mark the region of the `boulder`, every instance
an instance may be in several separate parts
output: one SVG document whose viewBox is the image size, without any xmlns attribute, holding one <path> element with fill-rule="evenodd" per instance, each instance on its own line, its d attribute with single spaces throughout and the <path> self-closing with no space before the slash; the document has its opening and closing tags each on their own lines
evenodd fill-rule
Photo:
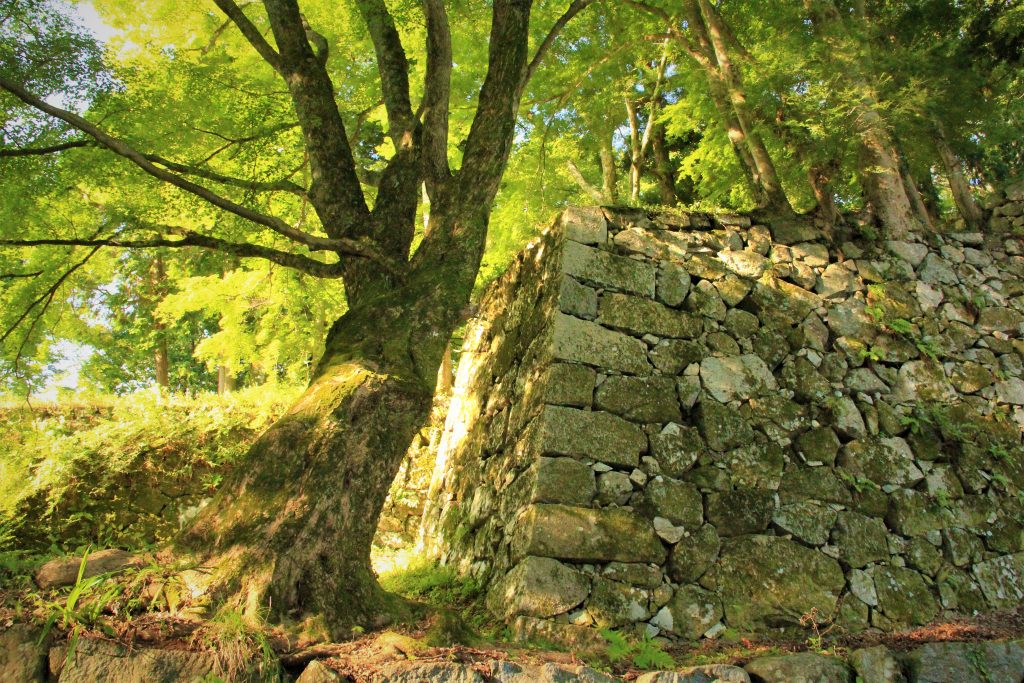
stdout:
<svg viewBox="0 0 1024 683">
<path fill-rule="evenodd" d="M 770 656 L 757 658 L 746 664 L 745 668 L 754 680 L 765 683 L 852 683 L 853 677 L 848 667 L 838 657 L 826 656 L 808 652 L 802 653 Z"/>
<path fill-rule="evenodd" d="M 843 571 L 837 562 L 821 553 L 787 539 L 769 536 L 745 536 L 724 544 L 720 559 L 702 579 L 701 584 L 721 595 L 726 621 L 734 628 L 744 631 L 755 631 L 787 625 L 798 626 L 802 617 L 814 610 L 824 618 L 833 613 L 845 582 Z"/>
<path fill-rule="evenodd" d="M 932 590 L 919 573 L 909 568 L 893 566 L 874 566 L 870 572 L 872 576 L 878 600 L 879 609 L 892 624 L 901 626 L 925 624 L 937 616 L 940 610 L 938 602 Z"/>
<path fill-rule="evenodd" d="M 82 574 L 83 579 L 106 573 L 120 571 L 128 568 L 144 566 L 145 560 L 139 556 L 120 549 L 108 549 L 90 553 L 85 559 L 86 565 Z M 80 556 L 51 560 L 40 567 L 35 576 L 35 581 L 41 589 L 46 590 L 76 584 L 82 560 Z"/>
<path fill-rule="evenodd" d="M 710 523 L 715 526 L 719 536 L 737 536 L 758 533 L 766 530 L 773 517 L 775 510 L 775 497 L 771 491 L 739 489 L 708 494 L 707 502 L 707 516 Z"/>
<path fill-rule="evenodd" d="M 662 337 L 692 339 L 701 335 L 702 323 L 699 317 L 671 308 L 652 300 L 621 294 L 607 293 L 602 296 L 599 308 L 599 322 L 603 325 L 637 335 L 652 334 Z"/>
<path fill-rule="evenodd" d="M 677 479 L 690 469 L 705 450 L 705 445 L 697 429 L 689 426 L 683 426 L 677 423 L 669 423 L 658 433 L 650 436 L 651 453 L 656 460 L 661 471 L 666 475 Z"/>
<path fill-rule="evenodd" d="M 495 614 L 507 619 L 521 615 L 540 617 L 551 617 L 565 612 L 583 602 L 590 591 L 590 579 L 580 572 L 551 558 L 539 557 L 526 557 L 502 578 L 492 584 L 487 596 L 487 606 Z"/>
<path fill-rule="evenodd" d="M 735 411 L 716 401 L 708 399 L 701 401 L 697 420 L 700 431 L 708 446 L 717 451 L 725 451 L 731 448 L 744 445 L 753 441 L 753 431 L 748 422 Z"/>
<path fill-rule="evenodd" d="M 590 407 L 593 399 L 594 387 L 596 380 L 596 372 L 593 368 L 578 364 L 555 363 L 548 368 L 544 392 L 544 401 L 549 404 L 560 405 L 582 408 Z"/>
<path fill-rule="evenodd" d="M 692 529 L 698 528 L 703 522 L 703 507 L 701 494 L 693 484 L 659 476 L 648 482 L 640 501 L 636 503 L 637 510 L 651 518 L 662 517 L 677 525 Z"/>
<path fill-rule="evenodd" d="M 1018 643 L 972 643 L 942 642 L 923 645 L 904 657 L 911 683 L 942 683 L 976 681 L 1020 681 L 1024 676 L 1024 647 Z"/>
<path fill-rule="evenodd" d="M 979 585 L 992 608 L 1006 608 L 1018 606 L 1024 599 L 1024 552 L 995 558 L 974 565 L 973 572 Z"/>
<path fill-rule="evenodd" d="M 574 504 L 588 506 L 596 492 L 595 476 L 592 468 L 584 463 L 574 458 L 560 457 L 556 458 L 540 457 L 536 464 L 533 494 L 530 502 Z"/>
<path fill-rule="evenodd" d="M 601 628 L 616 628 L 648 619 L 652 615 L 648 610 L 648 593 L 644 589 L 602 577 L 595 578 L 593 589 L 587 601 L 586 608 L 595 625 Z"/>
<path fill-rule="evenodd" d="M 42 683 L 47 680 L 47 647 L 40 642 L 40 633 L 35 629 L 27 625 L 15 624 L 0 633 L 0 683 Z"/>
<path fill-rule="evenodd" d="M 828 541 L 830 532 L 837 516 L 837 512 L 828 506 L 816 501 L 804 501 L 783 506 L 775 512 L 772 521 L 781 530 L 810 545 L 822 545 Z"/>
<path fill-rule="evenodd" d="M 750 683 L 750 679 L 746 671 L 738 667 L 722 664 L 713 664 L 693 667 L 686 667 L 674 672 L 654 672 L 642 674 L 636 679 L 636 683 Z"/>
<path fill-rule="evenodd" d="M 559 219 L 560 224 L 567 239 L 588 245 L 601 245 L 606 243 L 608 235 L 607 221 L 600 207 L 579 207 L 571 206 L 564 209 Z"/>
<path fill-rule="evenodd" d="M 552 504 L 536 504 L 530 506 L 516 523 L 516 534 L 512 542 L 514 558 L 518 559 L 531 555 L 586 562 L 604 562 L 609 561 L 662 563 L 667 553 L 655 533 L 651 522 L 642 518 L 632 511 L 621 508 L 592 509 Z"/>
</svg>

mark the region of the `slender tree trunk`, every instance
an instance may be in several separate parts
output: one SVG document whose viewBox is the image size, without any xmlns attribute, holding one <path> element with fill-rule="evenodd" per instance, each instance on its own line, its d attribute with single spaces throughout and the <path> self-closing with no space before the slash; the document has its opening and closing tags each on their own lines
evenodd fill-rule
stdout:
<svg viewBox="0 0 1024 683">
<path fill-rule="evenodd" d="M 910 200 L 918 219 L 923 226 L 930 230 L 934 229 L 933 219 L 927 207 L 919 190 L 908 163 L 901 153 L 899 159 L 900 172 L 905 192 Z"/>
<path fill-rule="evenodd" d="M 578 186 L 595 201 L 600 204 L 606 202 L 605 193 L 587 180 L 578 166 L 574 161 L 570 159 L 566 163 L 568 169 L 571 175 Z"/>
<path fill-rule="evenodd" d="M 612 144 L 612 133 L 601 135 L 599 141 L 599 156 L 602 172 L 602 192 L 604 196 L 605 203 L 615 205 L 619 202 L 617 179 L 618 174 L 616 166 L 614 150 Z"/>
<path fill-rule="evenodd" d="M 748 104 L 739 68 L 734 62 L 728 42 L 729 32 L 718 10 L 706 0 L 698 0 L 701 14 L 726 86 L 730 103 L 735 113 L 736 120 L 743 132 L 757 173 L 758 182 L 763 189 L 768 209 L 791 214 L 793 210 L 783 188 L 774 163 L 760 134 L 753 125 L 753 117 Z"/>
<path fill-rule="evenodd" d="M 225 395 L 233 392 L 236 388 L 237 380 L 236 376 L 232 373 L 228 367 L 222 365 L 218 367 L 218 386 L 217 390 L 219 395 Z"/>
<path fill-rule="evenodd" d="M 664 124 L 658 124 L 655 128 L 653 135 L 652 148 L 655 161 L 655 170 L 658 183 L 659 196 L 662 204 L 669 206 L 677 204 L 679 199 L 676 189 L 674 170 L 671 163 L 666 136 L 666 129 Z"/>
<path fill-rule="evenodd" d="M 154 370 L 155 380 L 158 386 L 164 389 L 169 389 L 169 356 L 165 324 L 157 319 L 154 323 L 155 336 L 154 359 Z M 150 287 L 158 300 L 162 297 L 161 293 L 165 285 L 166 271 L 162 255 L 158 252 L 155 257 L 150 270 Z"/>
<path fill-rule="evenodd" d="M 834 201 L 834 195 L 831 183 L 832 179 L 832 169 L 822 165 L 813 165 L 808 168 L 808 180 L 815 197 L 819 214 L 829 227 L 833 226 L 838 218 L 839 213 Z"/>
<path fill-rule="evenodd" d="M 937 125 L 937 133 L 935 141 L 937 151 L 944 168 L 954 202 L 960 214 L 967 226 L 975 229 L 981 226 L 983 222 L 983 214 L 972 193 L 964 175 L 961 161 L 950 146 L 941 125 Z"/>
</svg>

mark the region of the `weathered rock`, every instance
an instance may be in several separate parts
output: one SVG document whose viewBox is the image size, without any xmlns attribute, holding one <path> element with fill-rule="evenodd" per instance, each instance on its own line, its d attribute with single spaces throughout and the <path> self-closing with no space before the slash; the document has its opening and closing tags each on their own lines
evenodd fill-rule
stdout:
<svg viewBox="0 0 1024 683">
<path fill-rule="evenodd" d="M 667 553 L 655 534 L 651 523 L 632 512 L 621 508 L 590 509 L 550 504 L 536 504 L 530 506 L 516 524 L 517 537 L 513 541 L 514 555 L 518 558 L 532 555 L 588 562 L 617 561 L 662 563 Z"/>
<path fill-rule="evenodd" d="M 677 307 L 684 302 L 690 290 L 691 284 L 691 277 L 683 266 L 669 262 L 662 262 L 657 277 L 657 286 L 656 297 L 658 301 L 672 307 Z"/>
<path fill-rule="evenodd" d="M 830 465 L 834 463 L 841 444 L 833 429 L 825 426 L 802 434 L 796 441 L 797 450 L 807 463 L 818 463 Z"/>
<path fill-rule="evenodd" d="M 1024 553 L 1000 557 L 976 564 L 972 570 L 990 605 L 996 608 L 1012 607 L 1020 604 L 1024 597 Z"/>
<path fill-rule="evenodd" d="M 827 505 L 814 501 L 806 501 L 788 505 L 784 505 L 776 511 L 772 519 L 773 523 L 783 531 L 810 545 L 822 545 L 828 541 L 830 532 L 837 516 L 837 512 Z"/>
<path fill-rule="evenodd" d="M 707 573 L 700 583 L 721 596 L 726 619 L 734 628 L 752 631 L 784 625 L 799 625 L 801 617 L 816 609 L 819 616 L 832 614 L 845 581 L 842 570 L 836 561 L 790 540 L 768 536 L 748 536 L 739 538 L 723 546 L 720 559 Z"/>
<path fill-rule="evenodd" d="M 102 681 L 192 681 L 216 679 L 227 680 L 234 682 L 247 681 L 254 683 L 274 677 L 277 673 L 276 661 L 263 671 L 263 662 L 253 662 L 248 666 L 243 663 L 240 671 L 229 677 L 228 662 L 222 662 L 217 653 L 134 647 L 130 648 L 111 642 L 79 638 L 70 658 L 64 645 L 51 650 L 50 661 L 63 662 L 59 675 L 60 683 L 96 683 Z"/>
<path fill-rule="evenodd" d="M 506 619 L 521 615 L 540 617 L 551 617 L 565 612 L 582 602 L 590 591 L 590 579 L 583 574 L 553 559 L 542 557 L 526 557 L 500 580 L 492 584 L 487 596 L 487 606 L 493 613 Z"/>
<path fill-rule="evenodd" d="M 700 375 L 705 390 L 721 403 L 727 403 L 735 399 L 745 400 L 777 389 L 776 381 L 762 359 L 755 355 L 738 356 L 721 358 L 712 357 L 704 359 L 701 363 Z"/>
<path fill-rule="evenodd" d="M 906 363 L 900 368 L 897 382 L 891 398 L 898 403 L 907 403 L 930 402 L 943 403 L 951 401 L 955 398 L 955 392 L 947 380 L 941 366 L 929 360 L 920 360 Z"/>
<path fill-rule="evenodd" d="M 544 394 L 544 401 L 549 404 L 583 408 L 590 407 L 593 399 L 593 395 L 596 378 L 596 370 L 584 365 L 559 363 L 551 366 L 548 371 Z"/>
<path fill-rule="evenodd" d="M 688 313 L 671 308 L 652 300 L 620 294 L 606 294 L 602 296 L 599 308 L 599 321 L 602 325 L 639 335 L 650 333 L 663 337 L 692 339 L 698 337 L 702 330 L 702 323 L 699 318 Z"/>
<path fill-rule="evenodd" d="M 899 663 L 894 656 L 885 646 L 880 645 L 874 647 L 855 650 L 850 655 L 850 662 L 857 676 L 861 683 L 906 683 L 906 679 Z"/>
<path fill-rule="evenodd" d="M 26 625 L 14 625 L 0 633 L 0 683 L 43 683 L 47 677 L 46 663 L 47 659 L 47 647 L 40 643 L 40 634 L 37 630 Z"/>
<path fill-rule="evenodd" d="M 714 664 L 694 667 L 687 667 L 674 672 L 654 672 L 642 674 L 636 679 L 636 683 L 750 683 L 750 679 L 747 673 L 741 668 L 722 664 Z"/>
<path fill-rule="evenodd" d="M 678 478 L 690 469 L 705 450 L 705 445 L 697 429 L 693 427 L 683 426 L 677 423 L 668 423 L 659 433 L 650 436 L 650 446 L 652 454 L 657 461 L 662 472 L 669 477 Z"/>
<path fill-rule="evenodd" d="M 1009 334 L 1018 334 L 1024 324 L 1024 314 L 1010 308 L 990 307 L 981 310 L 978 315 L 977 326 L 982 332 L 1001 332 Z"/>
<path fill-rule="evenodd" d="M 703 524 L 703 510 L 701 494 L 693 484 L 659 476 L 647 484 L 642 498 L 637 504 L 638 509 L 649 517 L 661 517 L 667 519 L 674 524 L 694 529 Z"/>
<path fill-rule="evenodd" d="M 552 347 L 554 356 L 558 360 L 587 364 L 631 374 L 642 375 L 651 373 L 645 345 L 639 340 L 601 326 L 595 323 L 559 313 L 555 315 Z"/>
<path fill-rule="evenodd" d="M 838 515 L 833 536 L 833 540 L 840 553 L 839 559 L 847 565 L 853 568 L 863 567 L 872 562 L 889 559 L 888 542 L 888 532 L 883 522 L 879 519 L 872 518 L 853 512 L 843 512 Z"/>
<path fill-rule="evenodd" d="M 637 587 L 599 577 L 594 581 L 594 587 L 587 602 L 587 611 L 596 625 L 602 628 L 614 628 L 648 619 L 651 615 L 647 608 L 648 602 L 648 595 L 646 591 Z"/>
<path fill-rule="evenodd" d="M 696 640 L 722 618 L 723 614 L 721 602 L 715 594 L 696 586 L 682 586 L 676 590 L 668 606 L 673 618 L 673 632 L 689 640 Z"/>
<path fill-rule="evenodd" d="M 915 463 L 913 454 L 905 440 L 899 437 L 888 437 L 879 439 L 864 439 L 851 442 L 844 447 L 838 459 L 839 465 L 855 476 L 867 478 L 879 485 L 893 484 L 901 486 L 913 486 L 925 477 Z"/>
<path fill-rule="evenodd" d="M 920 574 L 908 568 L 891 566 L 876 566 L 870 572 L 873 579 L 881 612 L 893 623 L 899 625 L 915 625 L 927 623 L 939 614 L 939 605 L 932 591 Z"/>
<path fill-rule="evenodd" d="M 559 220 L 566 238 L 586 245 L 601 245 L 606 243 L 608 235 L 607 222 L 600 207 L 567 207 L 562 213 Z"/>
<path fill-rule="evenodd" d="M 595 478 L 593 469 L 584 463 L 573 458 L 556 458 L 542 457 L 538 459 L 535 471 L 534 488 L 531 501 L 541 503 L 561 503 L 586 506 L 590 503 L 596 492 Z"/>
<path fill-rule="evenodd" d="M 677 375 L 690 365 L 694 363 L 698 363 L 703 355 L 702 346 L 697 342 L 677 339 L 667 339 L 661 341 L 656 347 L 649 352 L 649 357 L 655 368 L 662 372 L 662 374 L 672 376 Z"/>
<path fill-rule="evenodd" d="M 672 549 L 669 567 L 669 574 L 677 582 L 681 584 L 692 583 L 700 579 L 718 557 L 721 545 L 720 539 L 714 527 L 707 524 L 681 539 Z"/>
<path fill-rule="evenodd" d="M 677 398 L 674 379 L 666 377 L 636 377 L 614 376 L 605 380 L 597 389 L 594 400 L 596 408 L 614 413 L 632 421 L 643 422 L 677 422 L 682 419 Z"/>
<path fill-rule="evenodd" d="M 633 484 L 628 474 L 622 472 L 612 471 L 601 474 L 597 479 L 597 502 L 603 505 L 615 504 L 620 505 L 625 505 L 633 491 Z"/>
<path fill-rule="evenodd" d="M 570 683 L 619 683 L 619 679 L 588 667 L 549 663 L 539 665 L 523 664 L 499 660 L 490 661 L 489 676 L 487 680 L 494 683 Z"/>
<path fill-rule="evenodd" d="M 723 250 L 718 253 L 719 258 L 729 270 L 741 276 L 755 279 L 761 276 L 769 266 L 769 260 L 763 256 L 751 251 L 741 251 Z"/>
<path fill-rule="evenodd" d="M 469 665 L 452 662 L 412 662 L 400 661 L 383 665 L 372 677 L 372 683 L 484 683 L 485 679 L 479 672 Z"/>
<path fill-rule="evenodd" d="M 1018 643 L 929 643 L 914 650 L 905 657 L 911 683 L 950 683 L 954 681 L 1020 681 L 1024 676 L 1024 648 Z"/>
<path fill-rule="evenodd" d="M 708 521 L 713 524 L 721 536 L 737 536 L 762 532 L 767 528 L 772 519 L 775 509 L 774 495 L 770 491 L 748 490 L 735 490 L 709 494 L 707 500 L 707 513 Z"/>
<path fill-rule="evenodd" d="M 837 658 L 805 652 L 756 658 L 745 665 L 746 671 L 756 680 L 766 683 L 852 683 L 852 675 L 847 666 Z"/>
<path fill-rule="evenodd" d="M 560 288 L 558 301 L 560 310 L 564 313 L 588 320 L 596 319 L 598 312 L 598 296 L 596 290 L 581 284 L 571 277 L 565 276 L 562 281 Z"/>
<path fill-rule="evenodd" d="M 597 629 L 565 623 L 554 622 L 549 620 L 532 617 L 521 616 L 514 620 L 511 627 L 513 638 L 516 642 L 527 643 L 547 642 L 559 645 L 569 650 L 595 655 L 605 652 L 607 648 L 607 641 L 602 637 Z"/>
<path fill-rule="evenodd" d="M 733 485 L 740 489 L 748 489 L 777 490 L 780 484 L 785 461 L 782 449 L 775 444 L 752 444 L 728 452 L 719 461 L 724 464 Z"/>
<path fill-rule="evenodd" d="M 753 432 L 749 424 L 737 413 L 718 402 L 713 400 L 703 400 L 700 405 L 698 416 L 698 424 L 700 431 L 708 446 L 717 451 L 723 451 L 749 443 L 753 440 Z"/>
<path fill-rule="evenodd" d="M 563 271 L 580 282 L 648 297 L 655 296 L 655 267 L 648 263 L 615 255 L 568 240 L 563 247 Z"/>
<path fill-rule="evenodd" d="M 343 679 L 338 673 L 318 660 L 312 660 L 306 667 L 300 676 L 296 679 L 295 683 L 341 683 Z"/>
<path fill-rule="evenodd" d="M 901 241 L 887 241 L 885 245 L 887 249 L 909 263 L 912 267 L 916 268 L 922 263 L 929 252 L 927 245 L 919 243 L 913 243 Z"/>
<path fill-rule="evenodd" d="M 144 566 L 145 561 L 140 556 L 118 549 L 108 549 L 90 553 L 85 559 L 86 565 L 82 573 L 83 579 L 106 573 L 120 571 L 128 568 Z M 70 557 L 52 560 L 42 565 L 36 573 L 35 580 L 40 588 L 46 590 L 76 584 L 82 561 L 82 557 Z"/>
<path fill-rule="evenodd" d="M 609 413 L 584 411 L 566 407 L 546 406 L 541 418 L 540 439 L 542 453 L 546 455 L 588 458 L 612 464 L 635 466 L 639 463 L 639 455 L 647 448 L 647 439 L 640 428 L 624 419 Z"/>
</svg>

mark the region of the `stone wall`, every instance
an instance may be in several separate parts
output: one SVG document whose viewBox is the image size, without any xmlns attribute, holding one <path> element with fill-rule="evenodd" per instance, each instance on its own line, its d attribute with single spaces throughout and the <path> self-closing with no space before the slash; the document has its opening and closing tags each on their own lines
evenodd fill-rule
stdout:
<svg viewBox="0 0 1024 683">
<path fill-rule="evenodd" d="M 588 626 L 626 628 L 689 639 L 713 637 L 726 629 L 765 634 L 830 621 L 850 630 L 919 624 L 945 613 L 969 613 L 1018 605 L 1024 595 L 1024 361 L 1024 242 L 1011 232 L 930 234 L 908 242 L 871 242 L 853 225 L 826 244 L 814 222 L 799 220 L 752 226 L 749 217 L 590 208 L 567 210 L 487 292 L 468 331 L 425 515 L 424 540 L 443 561 L 488 581 L 488 605 L 527 634 L 584 637 Z M 994 223 L 1017 209 L 994 211 Z"/>
</svg>

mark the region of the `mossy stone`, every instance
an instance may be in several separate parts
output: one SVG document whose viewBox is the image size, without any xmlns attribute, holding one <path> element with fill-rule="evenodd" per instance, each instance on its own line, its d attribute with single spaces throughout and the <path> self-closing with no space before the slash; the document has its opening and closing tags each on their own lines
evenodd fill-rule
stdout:
<svg viewBox="0 0 1024 683">
<path fill-rule="evenodd" d="M 907 626 L 925 624 L 938 615 L 940 608 L 935 596 L 923 577 L 917 572 L 909 568 L 892 566 L 876 566 L 870 572 L 874 581 L 880 611 L 895 625 Z"/>
<path fill-rule="evenodd" d="M 660 476 L 648 482 L 640 499 L 636 505 L 637 509 L 649 517 L 662 517 L 677 525 L 692 529 L 700 526 L 703 522 L 703 508 L 701 494 L 693 484 L 676 480 L 668 477 Z"/>
<path fill-rule="evenodd" d="M 883 521 L 853 512 L 843 512 L 838 515 L 833 535 L 834 544 L 838 547 L 841 561 L 852 568 L 861 568 L 872 562 L 889 559 L 888 542 L 888 532 Z"/>
<path fill-rule="evenodd" d="M 810 545 L 822 545 L 828 541 L 830 533 L 837 516 L 837 512 L 827 505 L 814 501 L 805 501 L 782 506 L 773 516 L 773 523 L 781 530 Z"/>
<path fill-rule="evenodd" d="M 689 640 L 697 640 L 714 625 L 720 621 L 723 615 L 722 605 L 718 596 L 711 592 L 696 586 L 688 585 L 677 588 L 667 606 L 673 618 L 673 631 L 678 635 Z"/>
<path fill-rule="evenodd" d="M 721 541 L 714 527 L 706 523 L 696 531 L 685 536 L 673 547 L 670 555 L 669 574 L 676 582 L 682 584 L 695 582 L 705 574 L 718 556 L 721 546 Z"/>
<path fill-rule="evenodd" d="M 702 579 L 701 584 L 721 595 L 727 621 L 733 628 L 750 632 L 783 626 L 798 626 L 803 616 L 816 609 L 819 615 L 831 615 L 835 610 L 839 595 L 846 582 L 839 563 L 817 551 L 805 547 L 791 540 L 769 536 L 745 536 L 724 544 L 721 558 Z"/>
<path fill-rule="evenodd" d="M 754 437 L 753 431 L 749 424 L 735 411 L 716 401 L 707 398 L 701 402 L 697 420 L 699 429 L 707 444 L 714 450 L 723 451 L 752 442 Z"/>
<path fill-rule="evenodd" d="M 775 512 L 774 495 L 769 491 L 747 489 L 710 493 L 707 499 L 707 518 L 721 536 L 735 536 L 757 533 L 766 530 Z"/>
</svg>

